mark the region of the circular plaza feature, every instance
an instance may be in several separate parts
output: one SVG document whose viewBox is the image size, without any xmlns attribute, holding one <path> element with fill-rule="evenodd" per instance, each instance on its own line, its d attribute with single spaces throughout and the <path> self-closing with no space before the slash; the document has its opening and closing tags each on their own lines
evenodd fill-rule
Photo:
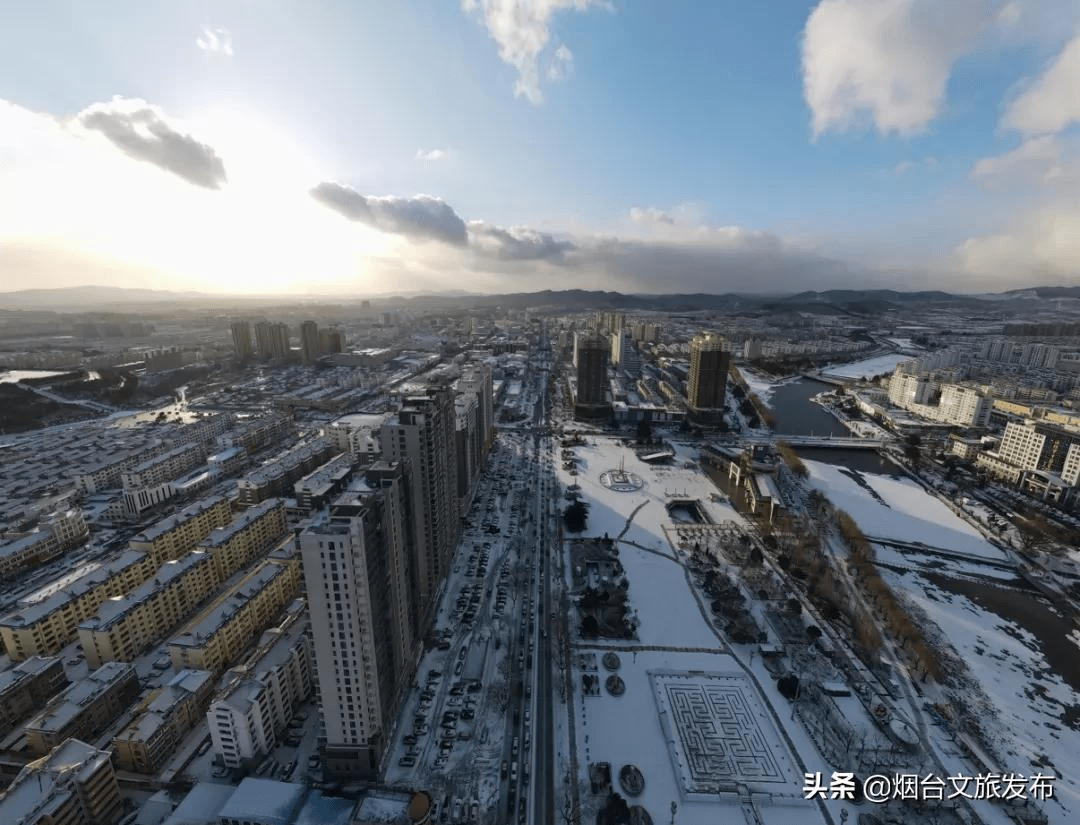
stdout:
<svg viewBox="0 0 1080 825">
<path fill-rule="evenodd" d="M 603 486 L 613 491 L 620 492 L 633 492 L 642 488 L 644 484 L 643 480 L 635 474 L 624 470 L 620 469 L 613 469 L 602 472 L 599 479 Z"/>
<path fill-rule="evenodd" d="M 622 788 L 628 795 L 636 797 L 640 795 L 644 790 L 645 782 L 643 775 L 639 768 L 631 764 L 622 766 L 619 775 L 619 781 Z"/>
<path fill-rule="evenodd" d="M 609 671 L 614 671 L 618 670 L 621 664 L 620 659 L 616 653 L 612 651 L 607 651 L 602 658 L 602 662 L 605 668 Z"/>
<path fill-rule="evenodd" d="M 625 692 L 625 684 L 621 677 L 616 674 L 612 674 L 607 679 L 605 683 L 608 691 L 612 696 L 622 696 Z"/>
</svg>

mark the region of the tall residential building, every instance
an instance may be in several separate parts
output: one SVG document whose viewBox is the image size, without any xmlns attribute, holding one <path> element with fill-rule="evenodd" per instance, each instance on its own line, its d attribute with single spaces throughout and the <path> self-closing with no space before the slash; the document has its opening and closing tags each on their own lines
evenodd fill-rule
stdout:
<svg viewBox="0 0 1080 825">
<path fill-rule="evenodd" d="M 253 351 L 250 322 L 241 320 L 234 322 L 231 326 L 231 333 L 235 353 L 238 359 L 243 360 L 250 358 L 253 354 Z"/>
<path fill-rule="evenodd" d="M 305 363 L 312 363 L 320 356 L 320 341 L 318 325 L 315 321 L 309 320 L 303 322 L 300 327 L 300 334 L 303 359 Z"/>
<path fill-rule="evenodd" d="M 341 331 L 334 329 L 327 330 L 319 330 L 319 349 L 322 354 L 328 354 L 343 353 L 345 345 L 345 336 Z"/>
<path fill-rule="evenodd" d="M 575 416 L 579 418 L 602 418 L 611 410 L 606 401 L 607 365 L 610 348 L 610 340 L 602 335 L 587 332 L 575 334 L 576 391 L 575 408 Z"/>
<path fill-rule="evenodd" d="M 299 535 L 310 613 L 321 709 L 325 733 L 324 768 L 331 775 L 346 778 L 377 777 L 401 698 L 412 677 L 416 656 L 409 602 L 402 465 L 380 462 L 369 468 L 362 484 L 356 484 Z"/>
<path fill-rule="evenodd" d="M 942 387 L 937 416 L 938 420 L 959 426 L 972 427 L 987 427 L 994 400 L 992 397 L 972 388 L 954 384 L 949 384 Z"/>
<path fill-rule="evenodd" d="M 273 323 L 264 321 L 256 324 L 255 329 L 256 344 L 260 358 L 266 360 L 276 360 L 283 361 L 288 359 L 290 352 L 289 333 L 287 325 L 280 323 Z"/>
<path fill-rule="evenodd" d="M 691 358 L 687 397 L 691 415 L 701 420 L 714 420 L 722 418 L 725 403 L 726 385 L 730 356 L 726 349 L 725 339 L 720 335 L 705 334 L 695 336 L 691 343 Z"/>
<path fill-rule="evenodd" d="M 1032 343 L 1023 345 L 1020 358 L 1020 365 L 1034 369 L 1053 369 L 1056 365 L 1061 352 L 1057 347 L 1040 343 Z"/>
<path fill-rule="evenodd" d="M 411 508 L 411 548 L 410 569 L 413 591 L 414 629 L 419 630 L 426 625 L 436 606 L 436 596 L 444 578 L 457 541 L 459 528 L 455 445 L 455 408 L 451 389 L 445 385 L 430 385 L 422 392 L 403 397 L 396 417 L 389 419 L 382 428 L 382 455 L 386 461 L 399 461 L 405 464 L 409 504 Z"/>
<path fill-rule="evenodd" d="M 611 333 L 611 362 L 622 371 L 634 377 L 640 374 L 641 366 L 640 356 L 630 334 L 625 329 Z"/>
<path fill-rule="evenodd" d="M 493 383 L 493 375 L 491 367 L 486 364 L 471 364 L 464 371 L 458 383 L 458 392 L 475 394 L 477 398 L 477 425 L 485 460 L 494 440 Z"/>
</svg>

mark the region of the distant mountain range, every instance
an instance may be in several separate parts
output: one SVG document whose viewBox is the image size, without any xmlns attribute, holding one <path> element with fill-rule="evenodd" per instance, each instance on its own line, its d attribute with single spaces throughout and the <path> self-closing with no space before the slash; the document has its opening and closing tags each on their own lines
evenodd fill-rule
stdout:
<svg viewBox="0 0 1080 825">
<path fill-rule="evenodd" d="M 276 295 L 254 296 L 87 285 L 53 289 L 34 289 L 0 293 L 0 310 L 103 311 L 168 306 L 238 308 L 248 305 L 319 304 L 330 302 L 338 305 L 370 300 L 374 308 L 384 309 L 403 305 L 415 308 L 503 307 L 517 309 L 546 307 L 585 310 L 623 309 L 686 312 L 715 309 L 861 316 L 874 315 L 915 305 L 1000 309 L 1003 304 L 1080 299 L 1080 286 L 1045 286 L 978 295 L 955 294 L 942 291 L 921 291 L 905 292 L 887 289 L 806 291 L 786 296 L 742 293 L 640 294 L 587 290 L 546 290 L 528 293 L 478 294 L 455 290 L 437 294 L 369 295 Z"/>
</svg>

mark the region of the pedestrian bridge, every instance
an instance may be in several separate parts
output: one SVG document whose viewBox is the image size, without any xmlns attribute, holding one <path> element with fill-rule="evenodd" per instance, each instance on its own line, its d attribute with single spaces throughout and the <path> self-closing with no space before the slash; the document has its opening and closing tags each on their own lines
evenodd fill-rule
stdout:
<svg viewBox="0 0 1080 825">
<path fill-rule="evenodd" d="M 891 443 L 893 441 L 879 438 L 863 438 L 851 436 L 827 436 L 788 435 L 778 434 L 773 436 L 761 437 L 746 437 L 739 440 L 744 444 L 773 444 L 782 441 L 793 447 L 829 447 L 851 449 L 878 449 Z"/>
</svg>

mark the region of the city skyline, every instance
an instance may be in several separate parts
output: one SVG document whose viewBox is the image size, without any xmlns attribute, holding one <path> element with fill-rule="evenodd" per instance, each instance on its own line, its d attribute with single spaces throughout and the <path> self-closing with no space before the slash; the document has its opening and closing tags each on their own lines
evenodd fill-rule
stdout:
<svg viewBox="0 0 1080 825">
<path fill-rule="evenodd" d="M 847 287 L 987 291 L 1076 281 L 1080 216 L 1069 194 L 1080 175 L 1080 104 L 1070 80 L 1080 66 L 1080 4 L 1077 0 L 965 2 L 835 0 L 652 7 L 590 0 L 468 0 L 431 7 L 404 1 L 293 14 L 231 1 L 157 8 L 120 2 L 103 15 L 63 1 L 35 4 L 0 35 L 0 65 L 11 80 L 0 102 L 0 266 L 7 289 L 101 285 L 247 294 L 441 292 L 511 292 L 578 287 L 640 293 L 782 291 Z"/>
</svg>

